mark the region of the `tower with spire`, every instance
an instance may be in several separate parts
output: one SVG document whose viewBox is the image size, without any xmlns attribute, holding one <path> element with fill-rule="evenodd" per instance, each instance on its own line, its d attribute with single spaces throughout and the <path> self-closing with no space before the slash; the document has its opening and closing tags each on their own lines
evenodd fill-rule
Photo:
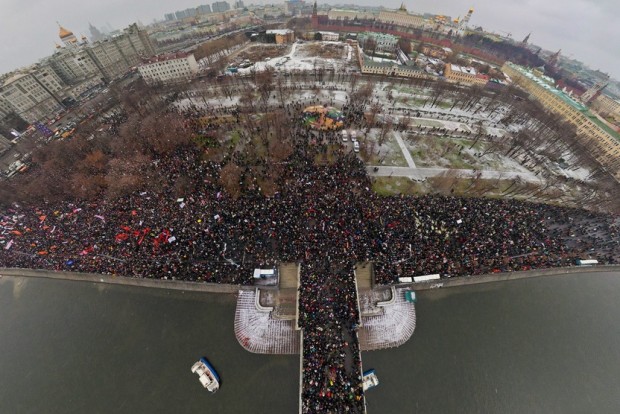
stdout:
<svg viewBox="0 0 620 414">
<path fill-rule="evenodd" d="M 314 1 L 312 16 L 312 25 L 313 29 L 318 29 L 319 22 L 318 21 L 318 11 L 317 0 Z"/>
<path fill-rule="evenodd" d="M 464 36 L 466 30 L 468 26 L 469 21 L 475 9 L 471 8 L 470 8 L 464 18 L 460 20 L 457 31 L 458 36 Z"/>
<path fill-rule="evenodd" d="M 522 41 L 521 44 L 523 46 L 527 45 L 528 42 L 531 35 L 531 31 Z"/>
<path fill-rule="evenodd" d="M 609 81 L 609 76 L 604 79 L 599 81 L 593 86 L 583 93 L 580 98 L 583 103 L 587 104 L 591 104 L 602 92 L 604 88 L 608 85 Z"/>
<path fill-rule="evenodd" d="M 104 36 L 103 35 L 100 30 L 95 27 L 92 23 L 89 22 L 89 29 L 92 41 L 97 41 L 103 39 Z"/>
<path fill-rule="evenodd" d="M 557 67 L 558 61 L 559 63 L 559 58 L 561 51 L 561 49 L 560 49 L 550 57 L 547 63 L 550 67 Z"/>
</svg>

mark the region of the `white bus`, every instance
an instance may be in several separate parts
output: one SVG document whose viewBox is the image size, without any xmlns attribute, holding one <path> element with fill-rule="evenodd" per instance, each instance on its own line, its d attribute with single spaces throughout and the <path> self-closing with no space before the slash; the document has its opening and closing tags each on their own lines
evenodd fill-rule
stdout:
<svg viewBox="0 0 620 414">
<path fill-rule="evenodd" d="M 414 282 L 422 282 L 434 280 L 438 280 L 440 279 L 440 275 L 438 274 L 433 274 L 429 275 L 417 276 L 413 277 Z"/>
<path fill-rule="evenodd" d="M 253 278 L 256 279 L 265 279 L 274 277 L 276 274 L 276 270 L 274 269 L 254 269 Z"/>
<path fill-rule="evenodd" d="M 576 263 L 578 266 L 591 266 L 596 265 L 598 264 L 598 260 L 590 259 L 578 259 L 577 258 Z"/>
</svg>

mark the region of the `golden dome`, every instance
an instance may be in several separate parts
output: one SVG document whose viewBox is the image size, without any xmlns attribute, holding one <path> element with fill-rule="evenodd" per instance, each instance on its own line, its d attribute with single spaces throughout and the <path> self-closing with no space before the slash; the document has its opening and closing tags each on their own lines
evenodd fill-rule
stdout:
<svg viewBox="0 0 620 414">
<path fill-rule="evenodd" d="M 59 25 L 59 35 L 60 39 L 63 39 L 68 37 L 73 36 L 73 33 Z"/>
<path fill-rule="evenodd" d="M 474 11 L 473 7 L 472 9 L 471 7 L 469 10 L 469 13 L 473 13 Z"/>
</svg>

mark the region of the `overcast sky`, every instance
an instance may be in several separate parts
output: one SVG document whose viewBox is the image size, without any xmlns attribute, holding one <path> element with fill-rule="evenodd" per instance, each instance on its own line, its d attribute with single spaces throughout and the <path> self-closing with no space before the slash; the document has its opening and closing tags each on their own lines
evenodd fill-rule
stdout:
<svg viewBox="0 0 620 414">
<path fill-rule="evenodd" d="M 520 40 L 531 31 L 530 41 L 546 49 L 555 51 L 561 48 L 564 55 L 583 61 L 594 69 L 599 69 L 620 80 L 620 25 L 616 22 L 620 12 L 620 0 L 417 0 L 404 2 L 409 11 L 421 13 L 428 12 L 456 17 L 464 15 L 470 6 L 475 9 L 470 25 L 481 26 L 487 30 L 510 32 L 515 39 Z M 0 49 L 0 74 L 30 64 L 54 51 L 54 42 L 59 42 L 57 21 L 78 36 L 82 34 L 89 36 L 88 22 L 100 28 L 108 23 L 115 28 L 122 28 L 131 23 L 139 20 L 145 24 L 151 23 L 155 18 L 162 20 L 164 13 L 196 6 L 202 4 L 193 0 L 177 0 L 173 2 L 160 0 L 108 0 L 102 1 L 80 0 L 0 0 L 0 8 L 3 18 L 0 27 L 0 37 L 5 39 Z M 383 5 L 387 7 L 400 7 L 400 0 L 387 0 Z M 358 5 L 378 5 L 375 0 L 357 0 Z M 340 3 L 353 2 L 344 0 Z"/>
</svg>

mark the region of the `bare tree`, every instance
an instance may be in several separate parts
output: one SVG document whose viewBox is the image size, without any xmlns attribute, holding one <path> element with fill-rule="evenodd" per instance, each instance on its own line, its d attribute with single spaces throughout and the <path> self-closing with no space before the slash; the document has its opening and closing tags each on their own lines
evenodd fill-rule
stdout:
<svg viewBox="0 0 620 414">
<path fill-rule="evenodd" d="M 237 165 L 231 161 L 223 167 L 220 171 L 220 183 L 229 195 L 234 199 L 240 198 L 241 192 L 241 179 L 242 169 Z"/>
</svg>

